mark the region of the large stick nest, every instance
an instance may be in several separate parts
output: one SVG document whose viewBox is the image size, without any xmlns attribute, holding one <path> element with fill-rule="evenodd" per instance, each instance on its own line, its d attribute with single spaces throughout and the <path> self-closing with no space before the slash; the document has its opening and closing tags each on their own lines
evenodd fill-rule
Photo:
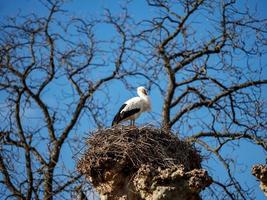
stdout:
<svg viewBox="0 0 267 200">
<path fill-rule="evenodd" d="M 104 174 L 108 171 L 115 170 L 120 173 L 122 172 L 126 175 L 134 174 L 143 164 L 147 164 L 157 169 L 158 168 L 164 169 L 179 165 L 183 165 L 187 172 L 188 171 L 200 168 L 201 157 L 193 146 L 187 142 L 180 140 L 175 136 L 173 134 L 162 129 L 158 129 L 151 127 L 134 128 L 132 127 L 115 127 L 96 131 L 87 139 L 87 148 L 82 156 L 78 161 L 77 169 L 81 173 L 85 175 L 92 183 L 96 178 L 98 182 L 105 179 Z"/>
</svg>

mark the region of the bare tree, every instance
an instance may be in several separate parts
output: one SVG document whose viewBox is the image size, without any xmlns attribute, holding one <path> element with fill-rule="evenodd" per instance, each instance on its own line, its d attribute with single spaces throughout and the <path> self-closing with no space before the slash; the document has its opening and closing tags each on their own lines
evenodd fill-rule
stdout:
<svg viewBox="0 0 267 200">
<path fill-rule="evenodd" d="M 160 72 L 164 69 L 164 75 L 157 76 L 162 80 L 166 80 L 167 84 L 161 87 L 164 99 L 162 111 L 162 126 L 187 135 L 189 141 L 195 142 L 204 151 L 210 152 L 209 158 L 216 157 L 225 168 L 229 181 L 222 183 L 217 179 L 209 190 L 219 199 L 246 199 L 251 198 L 249 188 L 243 188 L 233 174 L 231 169 L 236 163 L 231 162 L 231 158 L 225 158 L 220 154 L 223 149 L 238 140 L 245 140 L 267 150 L 266 135 L 267 126 L 266 121 L 266 100 L 263 95 L 263 87 L 267 85 L 266 64 L 261 64 L 261 60 L 266 56 L 266 36 L 267 30 L 266 19 L 261 19 L 245 4 L 241 6 L 237 1 L 222 1 L 190 0 L 178 1 L 148 0 L 147 3 L 158 11 L 158 16 L 143 21 L 138 25 L 146 27 L 138 33 L 145 43 L 150 56 L 146 64 Z M 219 188 L 223 191 L 222 196 L 215 191 Z"/>
<path fill-rule="evenodd" d="M 155 12 L 153 16 L 138 21 L 131 17 L 126 7 L 122 7 L 120 15 L 115 15 L 107 9 L 102 19 L 87 19 L 69 16 L 62 7 L 63 1 L 50 1 L 41 2 L 47 10 L 47 16 L 40 16 L 34 14 L 9 18 L 1 24 L 0 51 L 1 126 L 0 145 L 0 196 L 6 199 L 53 199 L 53 197 L 69 199 L 70 194 L 81 189 L 82 179 L 73 166 L 68 166 L 68 160 L 82 148 L 83 140 L 78 134 L 93 128 L 107 126 L 107 107 L 111 93 L 107 84 L 119 80 L 128 87 L 132 86 L 132 77 L 140 77 L 147 81 L 148 87 L 160 91 L 163 99 L 162 116 L 152 114 L 153 118 L 162 122 L 163 127 L 185 135 L 204 152 L 209 152 L 209 159 L 216 157 L 225 168 L 228 178 L 226 182 L 214 179 L 214 183 L 208 190 L 218 199 L 245 199 L 252 198 L 249 188 L 244 188 L 235 177 L 231 169 L 235 164 L 221 154 L 222 150 L 236 141 L 246 140 L 266 150 L 267 110 L 262 88 L 267 85 L 266 69 L 261 61 L 266 54 L 267 20 L 258 17 L 251 8 L 232 0 L 184 0 L 180 1 L 147 0 L 147 6 Z M 98 26 L 107 27 L 111 32 L 108 38 L 98 32 Z M 82 130 L 81 124 L 86 124 L 87 130 Z"/>
</svg>

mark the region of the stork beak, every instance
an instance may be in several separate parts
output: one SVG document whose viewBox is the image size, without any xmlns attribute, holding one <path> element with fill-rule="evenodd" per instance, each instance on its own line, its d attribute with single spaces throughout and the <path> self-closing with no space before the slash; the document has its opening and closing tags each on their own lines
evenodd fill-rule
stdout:
<svg viewBox="0 0 267 200">
<path fill-rule="evenodd" d="M 143 89 L 142 92 L 146 95 L 148 95 L 145 89 Z"/>
</svg>

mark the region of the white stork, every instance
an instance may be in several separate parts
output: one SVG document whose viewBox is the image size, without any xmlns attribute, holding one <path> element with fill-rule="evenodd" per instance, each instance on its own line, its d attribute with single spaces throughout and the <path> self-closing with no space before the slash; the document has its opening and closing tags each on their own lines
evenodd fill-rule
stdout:
<svg viewBox="0 0 267 200">
<path fill-rule="evenodd" d="M 123 121 L 130 120 L 130 125 L 134 126 L 135 122 L 136 119 L 140 116 L 142 112 L 149 111 L 151 110 L 151 106 L 150 97 L 149 97 L 145 88 L 141 86 L 137 88 L 137 93 L 139 97 L 134 97 L 126 101 L 120 108 L 118 112 L 115 116 L 112 122 L 112 126 L 117 124 Z"/>
</svg>

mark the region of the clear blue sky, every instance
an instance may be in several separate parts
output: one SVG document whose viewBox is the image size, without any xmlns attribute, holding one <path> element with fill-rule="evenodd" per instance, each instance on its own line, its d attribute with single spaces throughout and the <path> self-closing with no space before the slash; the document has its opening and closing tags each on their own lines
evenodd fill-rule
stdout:
<svg viewBox="0 0 267 200">
<path fill-rule="evenodd" d="M 225 148 L 224 154 L 232 154 L 240 165 L 244 163 L 246 164 L 241 167 L 237 166 L 235 170 L 238 175 L 241 170 L 246 171 L 237 177 L 244 183 L 252 183 L 255 187 L 257 199 L 264 199 L 263 193 L 258 189 L 258 184 L 250 173 L 251 166 L 256 163 L 264 163 L 265 161 L 266 154 L 263 150 L 252 145 L 244 141 L 235 144 L 241 146 L 234 151 L 230 148 Z M 86 18 L 98 16 L 104 14 L 104 8 L 108 8 L 115 12 L 118 10 L 118 0 L 75 0 L 73 1 L 69 1 L 64 8 L 71 11 L 75 15 Z M 34 13 L 41 15 L 46 15 L 46 11 L 42 8 L 37 0 L 0 0 L 0 22 L 3 21 L 5 16 L 13 16 L 19 13 L 23 14 Z M 114 113 L 116 112 L 119 106 L 123 101 L 132 96 L 135 95 L 135 91 L 127 91 L 121 83 L 115 81 L 113 88 L 121 88 L 113 91 L 114 96 L 118 96 L 113 103 L 116 105 L 110 107 L 109 111 L 112 113 L 107 121 L 110 123 Z M 153 10 L 147 8 L 145 2 L 141 0 L 134 0 L 130 9 L 130 14 L 139 20 L 145 16 L 153 15 Z M 161 111 L 162 99 L 158 91 L 152 89 L 151 93 L 153 105 L 153 111 L 155 116 L 160 116 Z M 260 0 L 254 1 L 250 0 L 247 5 L 254 6 L 255 2 L 259 5 L 257 13 L 261 16 L 267 18 L 267 0 Z M 219 164 L 218 166 L 218 161 L 211 161 L 208 166 L 214 171 L 214 176 L 221 177 L 223 170 Z M 146 84 L 145 80 L 140 79 L 138 80 L 133 80 L 134 84 L 137 86 L 141 84 Z M 90 125 L 81 126 L 81 132 L 87 132 L 91 127 Z M 139 121 L 147 121 L 152 118 L 146 114 Z M 99 34 L 103 34 L 104 37 L 107 31 L 99 28 Z M 67 147 L 66 150 L 61 156 L 69 155 Z M 69 160 L 70 164 L 74 166 L 73 160 Z M 239 2 L 245 2 L 244 0 Z"/>
</svg>

